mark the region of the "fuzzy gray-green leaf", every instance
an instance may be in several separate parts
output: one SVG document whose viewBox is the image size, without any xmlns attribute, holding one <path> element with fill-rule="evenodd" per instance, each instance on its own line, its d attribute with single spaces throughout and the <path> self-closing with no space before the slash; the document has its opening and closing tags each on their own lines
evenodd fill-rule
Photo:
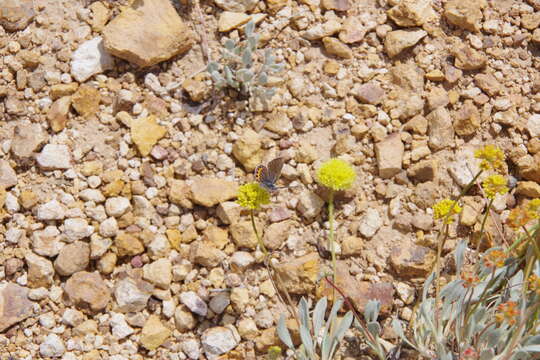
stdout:
<svg viewBox="0 0 540 360">
<path fill-rule="evenodd" d="M 308 328 L 301 324 L 299 330 L 301 339 L 304 346 L 309 355 L 313 354 L 315 349 L 314 348 L 314 343 Z"/>
<path fill-rule="evenodd" d="M 327 298 L 323 296 L 317 303 L 314 309 L 313 314 L 313 331 L 315 336 L 318 336 L 319 333 L 321 328 L 324 323 L 324 318 L 327 306 Z"/>
<path fill-rule="evenodd" d="M 285 319 L 284 315 L 281 315 L 278 321 L 277 330 L 278 336 L 280 339 L 285 345 L 291 349 L 294 349 L 294 345 L 292 341 L 292 339 L 288 330 L 285 323 Z"/>
</svg>

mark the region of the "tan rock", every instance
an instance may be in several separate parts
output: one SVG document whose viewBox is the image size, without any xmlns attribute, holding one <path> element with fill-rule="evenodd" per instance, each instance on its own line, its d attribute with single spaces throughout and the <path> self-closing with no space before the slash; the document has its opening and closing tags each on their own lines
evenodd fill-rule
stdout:
<svg viewBox="0 0 540 360">
<path fill-rule="evenodd" d="M 252 226 L 251 221 L 241 221 L 231 225 L 230 228 L 231 237 L 238 248 L 256 249 L 258 242 L 254 231 Z M 260 224 L 257 224 L 259 230 L 261 228 Z"/>
<path fill-rule="evenodd" d="M 35 15 L 34 4 L 33 0 L 4 0 L 0 7 L 0 25 L 6 30 L 11 32 L 25 29 Z"/>
<path fill-rule="evenodd" d="M 365 36 L 368 31 L 373 29 L 378 23 L 374 22 L 366 24 L 360 19 L 356 16 L 349 16 L 344 20 L 342 29 L 339 34 L 339 38 L 343 43 L 348 44 L 355 43 L 363 40 Z"/>
<path fill-rule="evenodd" d="M 398 25 L 403 27 L 420 26 L 436 18 L 436 14 L 431 5 L 431 0 L 403 0 L 387 11 L 389 17 Z"/>
<path fill-rule="evenodd" d="M 445 77 L 444 78 L 444 73 L 440 70 L 436 69 L 438 70 L 429 71 L 431 72 L 426 73 L 426 77 L 428 80 L 435 81 L 439 82 L 444 81 Z"/>
<path fill-rule="evenodd" d="M 519 171 L 522 177 L 523 176 L 525 180 L 536 181 L 534 182 L 540 183 L 540 153 L 538 153 L 533 156 L 525 156 L 519 159 L 517 163 Z"/>
<path fill-rule="evenodd" d="M 108 304 L 111 298 L 110 290 L 101 277 L 97 272 L 89 273 L 91 272 L 82 271 L 74 274 L 67 280 L 64 290 L 70 301 L 79 309 L 91 312 L 102 311 Z"/>
<path fill-rule="evenodd" d="M 149 155 L 153 147 L 157 142 L 160 139 L 167 133 L 167 129 L 157 123 L 157 118 L 154 116 L 149 116 L 141 119 L 133 119 L 131 123 L 131 136 L 141 155 L 145 156 Z"/>
<path fill-rule="evenodd" d="M 1 160 L 0 161 L 0 187 L 7 189 L 8 188 L 15 186 L 18 182 L 17 175 L 15 171 L 12 167 L 9 161 L 3 159 Z"/>
<path fill-rule="evenodd" d="M 482 89 L 486 94 L 493 97 L 501 93 L 503 89 L 502 85 L 499 82 L 492 74 L 488 73 L 480 73 L 482 74 L 477 74 L 474 78 L 476 85 Z"/>
<path fill-rule="evenodd" d="M 31 252 L 28 252 L 25 257 L 25 259 L 28 269 L 28 286 L 31 288 L 36 288 L 43 287 L 48 288 L 53 284 L 54 270 L 52 262 L 45 258 L 37 255 Z"/>
<path fill-rule="evenodd" d="M 171 336 L 172 332 L 169 328 L 163 325 L 161 321 L 157 315 L 151 315 L 145 323 L 140 336 L 140 342 L 143 347 L 149 350 L 155 350 L 160 346 Z"/>
<path fill-rule="evenodd" d="M 477 70 L 481 69 L 485 67 L 487 63 L 487 59 L 486 55 L 476 50 L 471 47 L 464 45 L 466 46 L 459 46 L 452 51 L 455 57 L 455 61 L 454 65 L 459 69 L 466 70 Z"/>
<path fill-rule="evenodd" d="M 50 94 L 53 100 L 55 100 L 62 97 L 72 95 L 77 89 L 79 85 L 78 83 L 74 82 L 67 84 L 56 84 L 52 85 L 50 90 Z"/>
<path fill-rule="evenodd" d="M 350 59 L 353 57 L 353 53 L 349 46 L 343 43 L 339 40 L 333 37 L 326 37 L 322 39 L 325 49 L 329 54 L 342 58 L 346 59 Z"/>
<path fill-rule="evenodd" d="M 473 135 L 480 127 L 481 123 L 480 114 L 478 110 L 471 100 L 466 100 L 464 104 L 456 113 L 454 117 L 454 128 L 456 133 L 461 136 L 466 136 Z"/>
<path fill-rule="evenodd" d="M 281 135 L 285 135 L 289 133 L 293 130 L 292 122 L 286 113 L 282 111 L 278 111 L 276 112 L 272 112 L 269 116 L 268 121 L 264 124 L 264 128 L 277 134 Z"/>
<path fill-rule="evenodd" d="M 228 234 L 227 230 L 214 225 L 210 225 L 204 230 L 203 235 L 203 241 L 207 241 L 211 243 L 216 247 L 221 250 L 229 243 Z"/>
<path fill-rule="evenodd" d="M 322 8 L 326 10 L 347 11 L 350 9 L 351 5 L 350 6 L 349 0 L 322 0 L 321 3 Z"/>
<path fill-rule="evenodd" d="M 437 175 L 438 161 L 434 159 L 427 159 L 429 160 L 424 160 L 417 163 L 411 166 L 407 171 L 408 176 L 418 182 L 433 181 L 435 180 Z"/>
<path fill-rule="evenodd" d="M 310 293 L 315 287 L 317 280 L 317 275 L 319 271 L 320 262 L 318 253 L 312 253 L 278 265 L 275 268 L 277 276 L 281 279 L 276 283 L 283 284 L 289 293 L 300 295 L 305 295 Z"/>
<path fill-rule="evenodd" d="M 120 232 L 115 238 L 114 243 L 117 249 L 118 257 L 127 256 L 132 256 L 140 254 L 144 251 L 144 246 L 140 240 L 136 237 L 128 233 L 124 232 Z"/>
<path fill-rule="evenodd" d="M 266 0 L 266 2 L 268 9 L 271 14 L 275 14 L 276 13 L 288 4 L 289 0 Z"/>
<path fill-rule="evenodd" d="M 3 332 L 11 326 L 20 322 L 33 315 L 33 302 L 28 299 L 28 289 L 13 283 L 6 283 L 1 285 L 0 286 L 0 332 Z"/>
<path fill-rule="evenodd" d="M 248 171 L 253 171 L 257 165 L 259 165 L 262 161 L 263 156 L 262 143 L 262 137 L 250 128 L 247 128 L 238 140 L 234 143 L 233 148 L 233 155 L 244 167 Z"/>
<path fill-rule="evenodd" d="M 402 160 L 404 152 L 404 146 L 398 133 L 387 136 L 383 141 L 381 141 L 375 145 L 375 150 L 379 172 L 379 176 L 383 178 L 390 178 L 397 174 L 402 169 Z"/>
<path fill-rule="evenodd" d="M 218 22 L 218 30 L 221 32 L 228 32 L 237 28 L 247 23 L 252 18 L 248 15 L 243 13 L 237 12 L 225 11 L 221 13 Z"/>
<path fill-rule="evenodd" d="M 444 108 L 437 108 L 437 109 L 428 114 L 426 118 L 429 124 L 429 146 L 434 150 L 439 150 L 448 146 L 453 142 L 454 134 L 454 129 L 452 125 L 452 120 L 448 111 Z"/>
<path fill-rule="evenodd" d="M 66 245 L 61 249 L 59 254 L 54 263 L 56 271 L 62 276 L 68 276 L 86 269 L 90 260 L 90 247 L 88 243 L 81 241 L 75 241 L 74 243 Z"/>
<path fill-rule="evenodd" d="M 148 281 L 154 285 L 163 289 L 168 289 L 171 283 L 172 279 L 172 265 L 170 259 L 161 258 L 149 264 L 144 265 L 143 270 L 143 278 Z"/>
<path fill-rule="evenodd" d="M 349 256 L 360 255 L 363 249 L 364 243 L 362 239 L 362 238 L 354 236 L 348 236 L 343 239 L 343 240 L 341 244 L 341 254 L 345 256 Z"/>
<path fill-rule="evenodd" d="M 109 9 L 105 6 L 103 2 L 97 1 L 92 3 L 89 7 L 92 12 L 92 21 L 91 25 L 93 30 L 96 32 L 100 32 L 104 29 L 105 25 L 109 19 L 110 15 Z"/>
<path fill-rule="evenodd" d="M 226 258 L 226 254 L 222 251 L 218 249 L 211 244 L 200 241 L 196 241 L 191 244 L 190 249 L 190 261 L 196 264 L 211 268 L 217 266 Z"/>
<path fill-rule="evenodd" d="M 143 67 L 151 66 L 188 51 L 192 45 L 192 33 L 182 20 L 169 0 L 135 0 L 130 7 L 125 8 L 119 15 L 107 24 L 103 31 L 104 48 L 113 55 Z"/>
<path fill-rule="evenodd" d="M 395 272 L 400 278 L 407 279 L 427 276 L 432 270 L 436 257 L 436 252 L 428 248 L 410 243 L 408 244 L 402 243 L 393 248 L 390 257 L 390 264 Z"/>
<path fill-rule="evenodd" d="M 263 242 L 266 248 L 271 250 L 275 250 L 279 249 L 288 238 L 291 232 L 291 228 L 294 226 L 295 222 L 291 220 L 285 220 L 287 221 L 282 221 L 271 224 L 264 229 Z"/>
<path fill-rule="evenodd" d="M 203 79 L 193 78 L 187 78 L 182 84 L 182 88 L 187 92 L 191 99 L 196 102 L 200 102 L 206 98 L 207 98 L 210 93 L 210 87 L 208 87 Z"/>
<path fill-rule="evenodd" d="M 56 100 L 51 106 L 47 114 L 47 118 L 49 125 L 54 132 L 59 132 L 63 130 L 66 126 L 68 119 L 68 115 L 71 104 L 71 96 L 65 96 Z"/>
<path fill-rule="evenodd" d="M 525 196 L 531 198 L 540 198 L 540 184 L 536 182 L 532 181 L 520 181 L 517 185 L 515 193 L 519 195 Z"/>
<path fill-rule="evenodd" d="M 480 31 L 481 22 L 483 17 L 482 10 L 487 4 L 485 0 L 472 1 L 462 0 L 450 0 L 445 4 L 444 11 L 444 15 L 447 21 L 451 24 L 459 27 L 465 30 L 476 32 Z"/>
<path fill-rule="evenodd" d="M 427 32 L 421 29 L 409 29 L 405 30 L 398 30 L 390 32 L 386 35 L 384 44 L 386 52 L 390 57 L 394 57 L 400 54 L 404 50 L 413 46 L 426 36 Z"/>
<path fill-rule="evenodd" d="M 92 116 L 98 112 L 101 96 L 98 90 L 90 85 L 83 84 L 76 91 L 71 98 L 72 105 L 79 115 L 86 117 Z"/>
<path fill-rule="evenodd" d="M 194 180 L 191 186 L 191 200 L 195 203 L 207 207 L 211 207 L 228 200 L 235 198 L 238 192 L 238 185 L 234 182 L 223 179 L 215 178 L 208 178 L 198 178 Z"/>
</svg>

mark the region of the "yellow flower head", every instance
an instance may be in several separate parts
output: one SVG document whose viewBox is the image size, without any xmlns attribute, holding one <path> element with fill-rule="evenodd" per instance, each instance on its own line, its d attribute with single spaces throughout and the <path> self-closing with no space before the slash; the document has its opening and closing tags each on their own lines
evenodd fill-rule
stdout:
<svg viewBox="0 0 540 360">
<path fill-rule="evenodd" d="M 318 169 L 317 176 L 319 183 L 333 190 L 344 190 L 350 188 L 356 179 L 356 174 L 352 166 L 343 160 L 333 158 L 327 161 Z"/>
<path fill-rule="evenodd" d="M 483 259 L 484 261 L 484 265 L 489 268 L 499 268 L 504 266 L 507 257 L 504 251 L 495 249 L 490 251 L 484 255 Z"/>
<path fill-rule="evenodd" d="M 265 205 L 270 203 L 270 195 L 267 190 L 263 188 L 257 183 L 253 182 L 240 186 L 239 189 L 237 199 L 237 203 L 242 206 L 249 209 L 254 210 L 258 209 L 261 205 Z"/>
<path fill-rule="evenodd" d="M 281 357 L 282 350 L 281 349 L 279 346 L 270 346 L 272 347 L 268 348 L 267 355 L 267 359 L 270 360 L 276 360 Z"/>
<path fill-rule="evenodd" d="M 506 321 L 509 325 L 514 325 L 519 314 L 518 304 L 514 301 L 507 301 L 509 302 L 502 303 L 497 306 L 497 311 L 495 315 L 495 319 L 498 324 L 502 323 Z"/>
<path fill-rule="evenodd" d="M 517 207 L 511 210 L 507 220 L 507 224 L 512 228 L 515 230 L 527 225 L 527 224 L 531 219 L 531 218 L 528 213 L 529 212 L 524 211 L 522 207 Z"/>
<path fill-rule="evenodd" d="M 487 145 L 482 148 L 475 151 L 475 157 L 482 160 L 480 166 L 481 169 L 486 170 L 492 169 L 495 170 L 499 170 L 503 168 L 504 161 L 505 159 L 503 151 L 499 148 L 492 145 Z"/>
<path fill-rule="evenodd" d="M 444 219 L 444 224 L 451 224 L 454 220 L 452 215 L 458 214 L 463 210 L 456 201 L 447 198 L 440 201 L 433 206 L 434 212 L 434 219 Z"/>
<path fill-rule="evenodd" d="M 482 186 L 485 192 L 487 198 L 492 199 L 494 198 L 496 194 L 502 194 L 500 195 L 506 194 L 509 190 L 507 186 L 507 182 L 506 178 L 501 175 L 497 174 L 496 175 L 492 175 L 488 177 L 483 181 Z"/>
<path fill-rule="evenodd" d="M 530 275 L 528 280 L 529 286 L 529 290 L 536 292 L 536 294 L 540 296 L 540 278 L 538 275 L 534 274 L 533 274 L 531 275 Z"/>
<path fill-rule="evenodd" d="M 534 199 L 530 200 L 527 204 L 526 212 L 529 217 L 535 219 L 539 219 L 540 217 L 540 201 L 539 197 Z"/>
</svg>

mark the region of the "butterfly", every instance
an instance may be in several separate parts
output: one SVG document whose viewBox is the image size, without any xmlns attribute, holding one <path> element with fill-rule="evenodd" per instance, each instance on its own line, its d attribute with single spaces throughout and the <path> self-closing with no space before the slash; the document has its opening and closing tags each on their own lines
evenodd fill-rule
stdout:
<svg viewBox="0 0 540 360">
<path fill-rule="evenodd" d="M 269 191 L 274 191 L 280 188 L 274 185 L 279 178 L 285 159 L 281 156 L 270 161 L 267 166 L 263 165 L 258 165 L 254 171 L 254 175 L 256 180 L 261 186 Z"/>
</svg>

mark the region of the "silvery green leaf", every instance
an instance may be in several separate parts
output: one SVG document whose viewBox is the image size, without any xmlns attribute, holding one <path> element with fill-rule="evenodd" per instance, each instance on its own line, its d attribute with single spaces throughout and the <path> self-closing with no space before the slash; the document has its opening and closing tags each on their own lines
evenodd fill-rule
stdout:
<svg viewBox="0 0 540 360">
<path fill-rule="evenodd" d="M 299 330 L 301 339 L 307 353 L 311 356 L 314 352 L 314 347 L 313 340 L 309 331 L 305 326 L 301 324 Z"/>
<path fill-rule="evenodd" d="M 261 72 L 257 78 L 257 82 L 262 85 L 266 84 L 268 81 L 268 77 L 266 73 L 265 72 Z"/>
<path fill-rule="evenodd" d="M 305 298 L 303 297 L 302 297 L 299 303 L 299 311 L 300 323 L 307 328 L 309 328 L 309 321 L 308 304 Z"/>
<path fill-rule="evenodd" d="M 252 53 L 250 49 L 246 49 L 242 55 L 242 63 L 243 63 L 245 67 L 251 67 L 253 62 L 252 59 Z"/>
<path fill-rule="evenodd" d="M 217 72 L 219 70 L 219 66 L 217 62 L 209 62 L 207 66 L 207 72 L 211 73 L 213 72 Z"/>
<path fill-rule="evenodd" d="M 327 306 L 327 298 L 323 296 L 317 303 L 314 309 L 313 314 L 313 331 L 315 336 L 318 336 L 324 322 L 324 318 Z"/>
<path fill-rule="evenodd" d="M 210 71 L 210 75 L 212 79 L 215 83 L 219 83 L 224 81 L 223 77 L 216 71 L 212 71 L 211 73 Z"/>
<path fill-rule="evenodd" d="M 326 337 L 329 332 L 333 322 L 336 318 L 338 310 L 340 309 L 343 303 L 343 301 L 340 297 L 338 300 L 334 301 L 334 303 L 332 307 L 326 322 L 322 336 L 323 338 Z"/>
<path fill-rule="evenodd" d="M 273 64 L 268 66 L 269 71 L 274 72 L 274 73 L 279 72 L 283 69 L 284 65 L 282 64 Z"/>
<path fill-rule="evenodd" d="M 422 295 L 422 299 L 425 300 L 427 297 L 428 292 L 431 285 L 435 277 L 435 273 L 433 271 L 425 281 L 423 287 Z"/>
<path fill-rule="evenodd" d="M 348 311 L 342 319 L 337 328 L 334 334 L 334 338 L 337 339 L 336 342 L 339 343 L 342 339 L 344 337 L 345 333 L 350 327 L 352 323 L 354 317 L 352 312 Z"/>
<path fill-rule="evenodd" d="M 403 339 L 405 336 L 404 337 L 404 332 L 400 321 L 396 318 L 394 318 L 391 323 L 393 329 L 398 336 Z"/>
<path fill-rule="evenodd" d="M 239 69 L 236 74 L 237 78 L 240 82 L 247 83 L 251 81 L 254 75 L 253 72 L 247 69 Z"/>
<path fill-rule="evenodd" d="M 245 26 L 245 33 L 248 37 L 252 35 L 255 27 L 255 25 L 254 21 L 250 20 Z"/>
<path fill-rule="evenodd" d="M 233 52 L 235 45 L 236 47 L 236 43 L 235 41 L 231 39 L 227 39 L 224 44 L 224 47 L 231 52 Z"/>
<path fill-rule="evenodd" d="M 527 345 L 520 348 L 520 351 L 528 352 L 532 352 L 536 353 L 540 352 L 540 345 Z"/>
<path fill-rule="evenodd" d="M 540 335 L 536 335 L 534 336 L 528 337 L 524 343 L 524 345 L 540 345 Z"/>
<path fill-rule="evenodd" d="M 365 307 L 364 314 L 364 318 L 365 318 L 367 322 L 373 322 L 377 320 L 380 309 L 380 302 L 377 300 L 369 300 L 366 305 Z"/>
<path fill-rule="evenodd" d="M 456 247 L 455 253 L 454 253 L 456 265 L 456 272 L 457 274 L 461 273 L 461 269 L 463 264 L 465 251 L 467 248 L 467 241 L 465 240 L 461 240 Z"/>
<path fill-rule="evenodd" d="M 267 99 L 271 99 L 275 94 L 275 89 L 271 88 L 270 89 L 266 89 L 265 91 L 265 95 L 264 95 Z"/>
<path fill-rule="evenodd" d="M 486 349 L 482 351 L 481 351 L 480 355 L 479 360 L 491 360 L 493 359 L 495 355 L 493 349 Z"/>
<path fill-rule="evenodd" d="M 285 319 L 284 315 L 282 314 L 279 319 L 278 321 L 277 330 L 278 336 L 283 343 L 288 347 L 291 349 L 294 349 L 294 345 L 292 341 L 292 339 L 288 330 L 286 326 Z"/>
<path fill-rule="evenodd" d="M 442 297 L 449 301 L 449 303 L 453 302 L 463 297 L 465 290 L 466 289 L 462 286 L 463 282 L 463 281 L 458 279 L 452 281 L 443 287 L 440 294 L 441 296 Z"/>
<path fill-rule="evenodd" d="M 321 346 L 321 360 L 330 360 L 331 358 L 332 343 L 332 340 L 330 336 L 323 337 L 323 338 Z"/>
<path fill-rule="evenodd" d="M 254 35 L 248 38 L 247 41 L 247 49 L 248 49 L 254 53 L 257 48 L 257 47 L 259 36 L 256 34 L 254 34 Z"/>
<path fill-rule="evenodd" d="M 230 83 L 234 81 L 233 76 L 231 69 L 227 66 L 224 67 L 224 72 L 225 78 L 228 83 Z"/>
<path fill-rule="evenodd" d="M 520 299 L 521 297 L 521 288 L 520 284 L 524 283 L 523 282 L 523 278 L 524 276 L 522 271 L 517 272 L 514 276 L 512 276 L 508 282 L 508 288 L 510 292 L 510 299 L 516 301 Z"/>
<path fill-rule="evenodd" d="M 367 327 L 369 331 L 374 337 L 378 337 L 380 335 L 381 329 L 381 328 L 378 322 L 368 322 L 367 325 Z"/>
<path fill-rule="evenodd" d="M 264 65 L 269 66 L 274 64 L 275 57 L 272 54 L 270 49 L 266 49 L 264 53 L 264 56 L 265 60 Z"/>
</svg>

